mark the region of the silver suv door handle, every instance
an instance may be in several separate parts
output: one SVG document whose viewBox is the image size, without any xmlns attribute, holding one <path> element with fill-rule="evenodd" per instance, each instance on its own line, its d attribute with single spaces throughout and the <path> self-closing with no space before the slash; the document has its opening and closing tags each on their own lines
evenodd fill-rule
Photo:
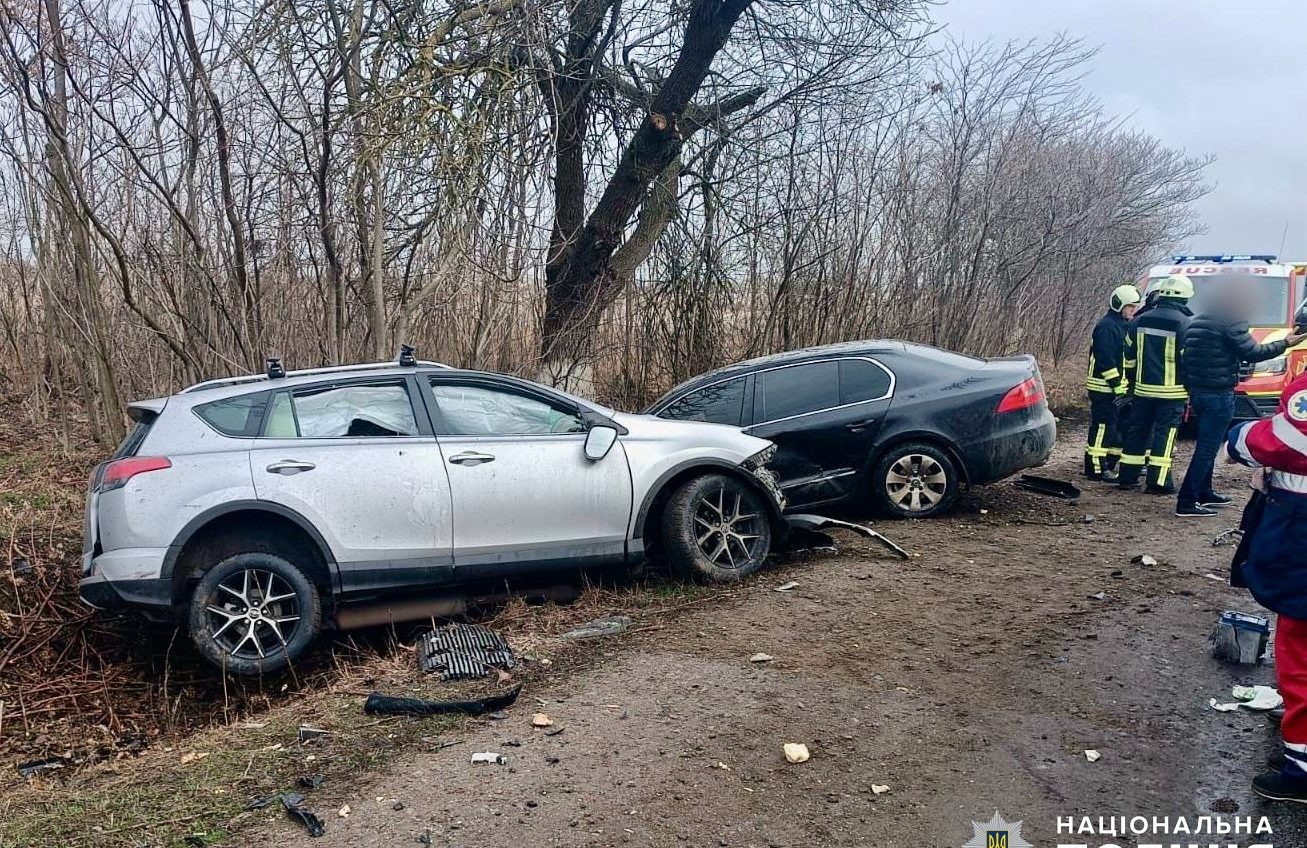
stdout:
<svg viewBox="0 0 1307 848">
<path fill-rule="evenodd" d="M 471 451 L 467 451 L 452 456 L 448 459 L 450 463 L 464 465 L 471 465 L 473 466 L 494 461 L 495 457 L 492 455 Z"/>
<path fill-rule="evenodd" d="M 266 467 L 266 471 L 277 474 L 286 475 L 291 475 L 312 470 L 316 467 L 314 463 L 286 459 L 271 464 Z"/>
</svg>

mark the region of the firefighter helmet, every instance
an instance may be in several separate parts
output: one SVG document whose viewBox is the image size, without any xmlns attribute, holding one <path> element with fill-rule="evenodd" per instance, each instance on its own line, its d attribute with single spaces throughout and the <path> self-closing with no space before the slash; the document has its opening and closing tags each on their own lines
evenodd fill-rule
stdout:
<svg viewBox="0 0 1307 848">
<path fill-rule="evenodd" d="M 1143 300 L 1137 287 L 1132 284 L 1124 284 L 1116 288 L 1112 293 L 1110 299 L 1110 307 L 1113 312 L 1121 312 L 1125 307 L 1138 304 Z"/>
<path fill-rule="evenodd" d="M 1159 297 L 1187 300 L 1194 296 L 1194 287 L 1192 281 L 1186 275 L 1173 275 L 1162 279 L 1154 289 Z"/>
</svg>

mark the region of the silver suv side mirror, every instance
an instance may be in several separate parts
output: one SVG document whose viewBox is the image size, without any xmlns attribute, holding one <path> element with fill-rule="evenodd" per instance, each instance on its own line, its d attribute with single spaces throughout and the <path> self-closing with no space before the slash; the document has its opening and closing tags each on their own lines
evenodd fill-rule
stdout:
<svg viewBox="0 0 1307 848">
<path fill-rule="evenodd" d="M 588 430 L 584 445 L 584 452 L 587 459 L 591 461 L 599 461 L 606 457 L 615 443 L 618 436 L 618 430 L 612 426 L 602 425 L 594 425 Z"/>
</svg>

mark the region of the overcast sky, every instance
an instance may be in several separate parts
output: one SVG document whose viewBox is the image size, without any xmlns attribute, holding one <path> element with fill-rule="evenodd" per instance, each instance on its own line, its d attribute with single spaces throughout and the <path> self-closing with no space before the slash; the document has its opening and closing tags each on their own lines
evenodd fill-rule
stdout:
<svg viewBox="0 0 1307 848">
<path fill-rule="evenodd" d="M 1279 253 L 1283 259 L 1307 261 L 1307 0 L 951 0 L 933 10 L 933 17 L 955 37 L 966 41 L 1041 38 L 1065 32 L 1100 48 L 1084 83 L 1111 114 L 1131 116 L 1129 123 L 1195 155 L 1212 154 L 1218 158 L 1207 172 L 1216 189 L 1197 205 L 1209 232 L 1185 247 L 1193 253 Z"/>
</svg>

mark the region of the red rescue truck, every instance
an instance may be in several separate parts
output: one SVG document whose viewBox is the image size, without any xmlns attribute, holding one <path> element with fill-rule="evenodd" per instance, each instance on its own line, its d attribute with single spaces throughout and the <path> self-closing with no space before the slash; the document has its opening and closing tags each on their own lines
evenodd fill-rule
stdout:
<svg viewBox="0 0 1307 848">
<path fill-rule="evenodd" d="M 1196 293 L 1189 306 L 1196 315 L 1204 311 L 1205 283 L 1216 277 L 1238 276 L 1257 283 L 1249 289 L 1258 292 L 1251 313 L 1251 333 L 1259 343 L 1285 338 L 1292 330 L 1297 312 L 1307 294 L 1307 263 L 1280 263 L 1275 255 L 1183 255 L 1173 257 L 1171 263 L 1152 267 L 1145 282 L 1145 295 L 1162 279 L 1172 275 L 1183 274 L 1192 280 Z M 1307 369 L 1307 343 L 1290 350 L 1285 356 L 1251 366 L 1236 389 L 1236 418 L 1242 420 L 1266 417 L 1275 412 L 1283 387 Z"/>
</svg>

